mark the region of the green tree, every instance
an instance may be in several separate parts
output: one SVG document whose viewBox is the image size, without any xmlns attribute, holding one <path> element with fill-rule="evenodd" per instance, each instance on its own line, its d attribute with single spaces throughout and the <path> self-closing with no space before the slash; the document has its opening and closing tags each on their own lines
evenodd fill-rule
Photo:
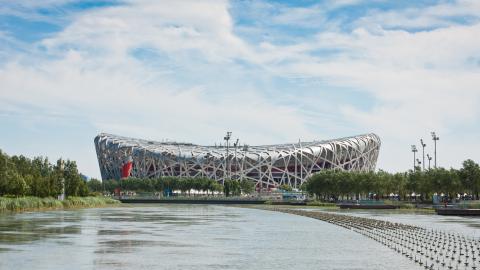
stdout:
<svg viewBox="0 0 480 270">
<path fill-rule="evenodd" d="M 468 191 L 472 194 L 474 194 L 476 199 L 479 199 L 480 183 L 480 166 L 472 160 L 468 159 L 463 162 L 463 166 L 459 171 L 459 175 L 460 181 L 464 190 Z"/>
<path fill-rule="evenodd" d="M 413 172 L 415 171 L 410 170 L 407 174 L 406 180 L 407 180 L 406 184 L 406 188 L 407 188 L 409 194 L 411 195 L 414 193 L 418 194 L 417 193 L 419 192 L 419 188 L 422 183 L 422 175 L 417 171 Z"/>
<path fill-rule="evenodd" d="M 113 193 L 115 190 L 116 189 L 120 187 L 120 184 L 118 180 L 112 179 L 108 179 L 110 180 L 105 180 L 104 183 L 105 190 L 109 192 L 109 193 Z"/>
<path fill-rule="evenodd" d="M 76 162 L 74 161 L 67 160 L 64 164 L 63 176 L 65 188 L 65 193 L 67 197 L 70 196 L 78 196 L 82 195 L 84 191 L 84 187 L 83 186 L 85 183 L 81 176 L 80 175 L 77 168 Z"/>
<path fill-rule="evenodd" d="M 283 184 L 279 186 L 279 189 L 285 191 L 292 191 L 292 187 L 290 185 L 286 184 Z"/>
<path fill-rule="evenodd" d="M 94 192 L 101 192 L 103 191 L 103 187 L 102 182 L 94 178 L 91 178 L 87 183 L 88 190 L 93 193 Z"/>
<path fill-rule="evenodd" d="M 189 191 L 191 187 L 188 181 L 187 180 L 187 179 L 180 178 L 178 181 L 178 190 L 179 188 L 183 195 L 184 194 L 188 191 Z"/>
<path fill-rule="evenodd" d="M 77 196 L 81 196 L 84 197 L 89 195 L 89 192 L 87 184 L 85 180 L 81 179 L 78 189 Z"/>
<path fill-rule="evenodd" d="M 407 189 L 407 179 L 405 173 L 396 173 L 391 177 L 393 189 L 397 195 L 398 194 L 401 198 L 406 199 Z"/>
<path fill-rule="evenodd" d="M 240 182 L 235 180 L 230 179 L 226 179 L 224 182 L 224 188 L 225 196 L 229 197 L 230 196 L 239 196 L 241 193 Z"/>
<path fill-rule="evenodd" d="M 338 176 L 337 181 L 338 181 L 337 185 L 339 193 L 339 195 L 343 197 L 345 199 L 349 199 L 349 197 L 353 192 L 352 174 L 348 172 L 343 171 L 339 171 L 341 172 L 338 172 Z"/>
<path fill-rule="evenodd" d="M 7 185 L 6 194 L 11 195 L 19 196 L 23 196 L 26 195 L 28 187 L 23 177 L 18 173 L 14 171 L 11 171 L 7 176 Z"/>
<path fill-rule="evenodd" d="M 253 181 L 246 179 L 242 179 L 240 182 L 240 188 L 242 193 L 245 194 L 250 194 L 254 192 L 255 190 L 255 183 Z"/>
<path fill-rule="evenodd" d="M 232 187 L 231 180 L 227 179 L 228 180 L 224 180 L 224 182 L 223 187 L 225 196 L 228 197 L 230 196 L 232 191 Z"/>
<path fill-rule="evenodd" d="M 0 195 L 3 195 L 7 193 L 8 186 L 7 179 L 7 172 L 10 170 L 9 165 L 9 160 L 7 155 L 5 154 L 0 150 Z"/>
</svg>

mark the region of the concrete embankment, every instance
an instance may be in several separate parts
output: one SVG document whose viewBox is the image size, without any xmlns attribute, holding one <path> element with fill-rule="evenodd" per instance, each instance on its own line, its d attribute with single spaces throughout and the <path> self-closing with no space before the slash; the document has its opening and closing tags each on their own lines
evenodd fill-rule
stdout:
<svg viewBox="0 0 480 270">
<path fill-rule="evenodd" d="M 480 209 L 470 209 L 452 208 L 437 208 L 435 210 L 438 215 L 445 215 L 464 216 L 480 216 Z"/>
<path fill-rule="evenodd" d="M 417 265 L 425 269 L 470 269 L 474 270 L 478 268 L 477 263 L 480 250 L 480 241 L 460 234 L 427 229 L 421 227 L 404 224 L 378 220 L 369 218 L 356 217 L 340 214 L 275 207 L 262 207 L 257 209 L 276 211 L 308 217 L 320 220 L 352 230 L 376 241 L 395 251 L 400 255 L 404 256 Z"/>
</svg>

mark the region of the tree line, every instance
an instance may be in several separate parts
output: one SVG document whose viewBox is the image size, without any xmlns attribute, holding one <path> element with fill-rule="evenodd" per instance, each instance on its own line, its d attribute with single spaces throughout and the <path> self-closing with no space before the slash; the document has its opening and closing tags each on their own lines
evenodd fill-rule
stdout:
<svg viewBox="0 0 480 270">
<path fill-rule="evenodd" d="M 241 180 L 227 179 L 221 184 L 212 179 L 201 177 L 188 178 L 184 177 L 163 177 L 150 179 L 130 178 L 119 180 L 108 180 L 101 182 L 95 179 L 86 182 L 79 172 L 75 161 L 58 159 L 55 164 L 51 164 L 47 158 L 37 157 L 30 159 L 23 156 L 9 156 L 0 150 L 0 195 L 48 197 L 57 197 L 65 190 L 66 196 L 86 196 L 93 192 L 101 193 L 106 191 L 112 193 L 117 189 L 133 191 L 158 192 L 169 194 L 177 190 L 189 195 L 190 190 L 203 191 L 209 195 L 222 192 L 227 196 L 237 196 L 241 194 L 248 194 L 254 192 L 254 182 L 245 179 Z M 447 195 L 452 198 L 459 194 L 466 193 L 479 200 L 480 186 L 480 166 L 472 160 L 465 160 L 461 169 L 450 169 L 440 168 L 421 171 L 419 167 L 414 171 L 410 171 L 402 173 L 389 173 L 384 171 L 372 172 L 360 172 L 329 170 L 323 170 L 313 175 L 303 184 L 302 189 L 319 199 L 354 199 L 371 197 L 373 193 L 378 197 L 387 197 L 391 194 L 397 194 L 400 200 L 408 200 L 413 193 L 419 194 L 421 200 L 430 200 L 434 193 Z"/>
<path fill-rule="evenodd" d="M 389 173 L 384 171 L 372 172 L 360 172 L 329 170 L 325 170 L 311 176 L 304 184 L 302 188 L 312 195 L 319 199 L 327 200 L 332 199 L 345 199 L 347 200 L 365 198 L 385 198 L 392 194 L 398 195 L 398 199 L 403 200 L 407 200 L 411 198 L 412 194 L 419 195 L 419 200 L 430 200 L 435 193 L 439 195 L 442 194 L 451 198 L 457 197 L 457 194 L 470 194 L 474 199 L 479 199 L 480 184 L 480 166 L 472 160 L 467 160 L 463 162 L 463 167 L 459 169 L 451 169 L 439 168 L 421 171 L 419 167 L 414 171 L 411 170 L 403 173 Z"/>
<path fill-rule="evenodd" d="M 186 177 L 164 176 L 166 177 L 152 178 L 136 178 L 132 177 L 124 179 L 118 180 L 113 179 L 104 181 L 103 183 L 98 180 L 94 179 L 87 182 L 89 189 L 93 192 L 105 192 L 114 193 L 117 189 L 125 191 L 148 192 L 156 192 L 163 193 L 166 195 L 170 194 L 174 191 L 179 190 L 182 194 L 189 195 L 191 190 L 195 190 L 206 193 L 210 195 L 223 192 L 227 196 L 237 196 L 241 194 L 248 194 L 254 192 L 254 183 L 245 179 L 240 181 L 229 179 L 225 180 L 223 185 L 212 179 L 204 177 Z"/>
<path fill-rule="evenodd" d="M 78 171 L 75 161 L 68 160 L 64 161 L 60 159 L 55 164 L 51 164 L 47 158 L 37 157 L 30 159 L 23 156 L 9 156 L 0 150 L 0 195 L 48 197 L 56 197 L 62 193 L 64 188 L 66 196 L 87 196 L 89 193 L 86 183 Z"/>
<path fill-rule="evenodd" d="M 41 157 L 36 157 L 30 159 L 22 155 L 16 156 L 9 156 L 0 150 L 0 196 L 15 196 L 56 197 L 65 191 L 65 196 L 87 196 L 93 193 L 102 193 L 106 191 L 112 193 L 118 188 L 122 190 L 152 192 L 164 192 L 171 193 L 178 190 L 185 194 L 190 194 L 190 190 L 197 190 L 212 194 L 216 192 L 222 192 L 227 196 L 237 196 L 241 194 L 248 194 L 254 191 L 254 182 L 246 180 L 225 180 L 223 185 L 212 179 L 204 177 L 163 177 L 150 179 L 148 178 L 142 179 L 133 177 L 120 180 L 107 180 L 103 182 L 96 179 L 86 181 L 79 172 L 75 161 L 65 160 L 60 159 L 53 165 L 47 158 Z"/>
</svg>

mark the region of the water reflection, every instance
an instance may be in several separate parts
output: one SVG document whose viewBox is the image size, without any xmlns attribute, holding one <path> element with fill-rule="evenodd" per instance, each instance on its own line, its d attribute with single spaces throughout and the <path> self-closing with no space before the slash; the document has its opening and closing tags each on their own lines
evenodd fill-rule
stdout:
<svg viewBox="0 0 480 270">
<path fill-rule="evenodd" d="M 55 214 L 41 213 L 23 213 L 21 214 L 6 214 L 0 215 L 0 244 L 4 245 L 21 244 L 27 244 L 33 241 L 37 241 L 46 238 L 59 238 L 64 237 L 69 234 L 81 234 L 81 227 L 78 223 L 80 219 L 75 217 L 65 218 L 62 213 Z"/>
<path fill-rule="evenodd" d="M 387 269 L 394 265 L 396 269 L 416 269 L 414 264 L 374 241 L 348 230 L 317 220 L 275 212 L 219 206 L 159 205 L 137 205 L 129 207 L 74 210 L 0 215 L 0 269 L 47 269 L 52 270 L 69 268 L 80 269 L 293 269 Z M 371 213 L 357 212 L 358 215 L 371 215 Z M 473 226 L 479 225 L 472 221 Z"/>
</svg>

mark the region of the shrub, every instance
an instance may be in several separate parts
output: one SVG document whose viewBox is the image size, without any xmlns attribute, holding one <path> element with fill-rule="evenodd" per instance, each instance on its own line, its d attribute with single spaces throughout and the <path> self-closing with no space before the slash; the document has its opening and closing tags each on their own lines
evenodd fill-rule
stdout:
<svg viewBox="0 0 480 270">
<path fill-rule="evenodd" d="M 110 198 L 100 197 L 70 197 L 63 201 L 58 200 L 50 197 L 45 198 L 31 197 L 24 197 L 14 198 L 4 197 L 0 197 L 0 212 L 5 211 L 22 211 L 26 210 L 47 209 L 71 208 L 88 207 L 98 207 L 102 206 L 119 204 L 120 202 L 116 200 Z"/>
</svg>

